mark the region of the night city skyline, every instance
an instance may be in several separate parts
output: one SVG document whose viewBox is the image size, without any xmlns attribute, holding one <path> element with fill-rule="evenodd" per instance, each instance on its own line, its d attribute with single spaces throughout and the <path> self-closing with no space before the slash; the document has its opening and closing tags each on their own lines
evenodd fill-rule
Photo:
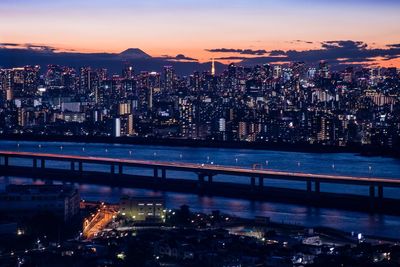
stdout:
<svg viewBox="0 0 400 267">
<path fill-rule="evenodd" d="M 400 0 L 203 0 L 1 0 L 0 5 L 0 267 L 11 267 L 143 267 L 385 267 L 400 266 Z"/>
</svg>

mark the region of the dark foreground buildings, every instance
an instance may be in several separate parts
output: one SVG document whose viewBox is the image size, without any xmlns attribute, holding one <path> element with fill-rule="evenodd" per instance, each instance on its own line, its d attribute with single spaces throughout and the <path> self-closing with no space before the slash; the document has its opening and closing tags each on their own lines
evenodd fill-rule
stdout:
<svg viewBox="0 0 400 267">
<path fill-rule="evenodd" d="M 67 222 L 73 219 L 79 214 L 80 196 L 78 190 L 71 186 L 55 185 L 8 185 L 5 191 L 0 193 L 0 214 L 7 218 L 17 221 L 29 221 L 32 217 L 44 214 L 52 214 L 63 222 Z"/>
</svg>

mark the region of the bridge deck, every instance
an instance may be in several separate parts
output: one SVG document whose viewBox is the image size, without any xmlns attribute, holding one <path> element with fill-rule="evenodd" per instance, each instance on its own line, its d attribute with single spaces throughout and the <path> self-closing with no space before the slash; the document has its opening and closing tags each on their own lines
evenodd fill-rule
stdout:
<svg viewBox="0 0 400 267">
<path fill-rule="evenodd" d="M 272 179 L 292 180 L 303 181 L 317 181 L 323 183 L 357 184 L 368 185 L 375 185 L 389 187 L 400 187 L 400 179 L 392 178 L 364 177 L 307 173 L 270 170 L 249 169 L 229 166 L 175 162 L 152 161 L 146 160 L 122 159 L 102 157 L 83 156 L 75 155 L 56 154 L 25 152 L 0 151 L 0 157 L 19 158 L 36 159 L 77 162 L 97 164 L 118 165 L 135 167 L 152 168 L 202 173 L 209 175 L 227 174 L 228 175 L 252 177 L 258 177 Z"/>
</svg>

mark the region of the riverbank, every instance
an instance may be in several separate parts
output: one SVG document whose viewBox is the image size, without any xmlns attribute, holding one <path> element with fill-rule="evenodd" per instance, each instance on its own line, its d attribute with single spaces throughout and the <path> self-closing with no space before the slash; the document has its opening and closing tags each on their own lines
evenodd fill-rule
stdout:
<svg viewBox="0 0 400 267">
<path fill-rule="evenodd" d="M 393 238 L 376 235 L 369 235 L 364 233 L 344 231 L 333 227 L 317 226 L 309 227 L 296 222 L 296 224 L 283 221 L 279 222 L 263 216 L 257 216 L 253 218 L 246 218 L 237 216 L 233 213 L 224 213 L 219 210 L 215 210 L 209 214 L 192 210 L 190 206 L 187 206 L 192 218 L 187 220 L 195 223 L 190 227 L 204 227 L 204 225 L 209 225 L 210 229 L 214 221 L 209 218 L 213 218 L 213 214 L 217 214 L 220 218 L 218 226 L 219 228 L 228 229 L 230 233 L 238 235 L 256 236 L 254 233 L 262 229 L 266 232 L 269 232 L 265 229 L 286 235 L 286 237 L 300 235 L 319 236 L 324 240 L 328 240 L 332 243 L 343 244 L 356 245 L 362 242 L 367 242 L 373 244 L 381 244 L 386 243 L 395 244 L 400 242 L 400 238 Z M 88 204 L 92 206 L 98 206 L 103 205 L 117 207 L 119 203 L 110 202 L 106 203 L 100 201 L 96 202 L 85 201 L 85 204 Z M 181 207 L 168 207 L 175 214 L 179 213 Z M 359 239 L 358 234 L 362 234 L 362 240 Z"/>
<path fill-rule="evenodd" d="M 47 135 L 43 136 L 39 135 L 0 135 L 0 140 L 9 141 L 25 141 L 48 142 L 94 143 L 117 144 L 146 145 L 177 147 L 210 148 L 245 149 L 264 150 L 294 152 L 319 153 L 355 153 L 364 156 L 383 156 L 387 157 L 400 158 L 400 147 L 396 148 L 390 148 L 378 146 L 373 146 L 357 144 L 352 144 L 345 147 L 325 145 L 302 143 L 265 142 L 247 142 L 241 141 L 235 142 L 208 140 L 178 139 L 147 138 L 141 137 L 119 137 L 87 136 L 73 136 Z"/>
</svg>

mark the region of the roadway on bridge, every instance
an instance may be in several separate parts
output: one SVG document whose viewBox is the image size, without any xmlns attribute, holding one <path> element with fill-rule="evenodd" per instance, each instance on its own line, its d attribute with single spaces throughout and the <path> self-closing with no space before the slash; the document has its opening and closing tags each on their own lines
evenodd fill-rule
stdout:
<svg viewBox="0 0 400 267">
<path fill-rule="evenodd" d="M 364 183 L 373 184 L 373 183 L 400 187 L 400 179 L 396 178 L 361 177 L 354 176 L 334 175 L 296 172 L 288 172 L 275 170 L 257 169 L 249 169 L 230 166 L 226 166 L 207 164 L 199 164 L 179 162 L 171 162 L 144 160 L 126 159 L 86 156 L 42 153 L 24 152 L 0 151 L 0 156 L 3 156 L 19 158 L 25 158 L 66 161 L 74 161 L 78 162 L 116 165 L 120 164 L 130 166 L 172 169 L 174 170 L 209 173 L 214 175 L 221 174 L 226 174 L 253 177 L 264 177 L 282 179 L 285 177 L 288 179 L 299 180 L 318 180 L 322 182 Z"/>
</svg>

